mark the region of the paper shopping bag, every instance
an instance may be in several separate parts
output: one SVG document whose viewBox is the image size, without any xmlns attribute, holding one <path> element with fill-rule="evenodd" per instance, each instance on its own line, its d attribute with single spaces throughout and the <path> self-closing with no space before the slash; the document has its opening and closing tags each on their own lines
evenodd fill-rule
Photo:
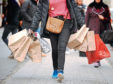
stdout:
<svg viewBox="0 0 113 84">
<path fill-rule="evenodd" d="M 78 50 L 84 52 L 88 51 L 87 50 L 87 44 L 88 46 L 87 41 L 87 36 L 85 36 L 83 43 L 78 46 L 77 46 L 73 49 Z"/>
<path fill-rule="evenodd" d="M 2 25 L 2 16 L 0 16 L 0 28 Z"/>
<path fill-rule="evenodd" d="M 69 43 L 68 41 L 68 46 L 70 49 L 75 48 L 75 47 L 80 45 L 81 43 L 82 45 L 82 41 L 83 42 L 86 35 L 89 29 L 89 28 L 86 27 L 86 25 L 83 25 L 81 29 L 77 31 L 78 32 L 70 36 Z"/>
<path fill-rule="evenodd" d="M 88 46 L 87 47 L 87 51 L 95 51 L 96 50 L 95 39 L 94 31 L 88 31 L 87 36 L 87 42 Z"/>
<path fill-rule="evenodd" d="M 25 29 L 17 33 L 10 36 L 9 37 L 8 41 L 9 39 L 8 44 L 9 45 L 11 45 L 19 40 L 23 37 L 28 35 L 27 30 Z"/>
<path fill-rule="evenodd" d="M 26 36 L 27 36 L 27 30 L 25 29 L 17 33 L 10 36 L 9 35 L 8 44 L 9 49 L 10 48 L 12 52 L 15 51 L 19 46 L 20 48 L 21 42 L 23 42 L 24 41 Z"/>
<path fill-rule="evenodd" d="M 23 43 L 26 39 L 26 36 L 23 37 L 19 40 L 12 44 L 8 45 L 9 49 L 13 52 L 15 52 Z"/>
<path fill-rule="evenodd" d="M 28 51 L 29 56 L 33 62 L 41 62 L 42 59 L 41 54 L 41 49 L 39 40 L 35 40 L 37 41 L 32 41 L 32 43 L 31 43 L 29 48 Z"/>
<path fill-rule="evenodd" d="M 88 61 L 89 64 L 91 64 L 98 61 L 102 60 L 102 59 L 110 57 L 110 53 L 103 41 L 101 40 L 98 34 L 96 34 L 95 37 L 96 50 L 94 51 L 87 51 L 86 54 Z"/>
<path fill-rule="evenodd" d="M 18 61 L 20 62 L 24 61 L 25 58 L 28 51 L 30 45 L 32 41 L 32 39 L 31 38 L 26 36 L 25 40 L 20 46 L 13 54 L 14 54 L 14 58 Z"/>
</svg>

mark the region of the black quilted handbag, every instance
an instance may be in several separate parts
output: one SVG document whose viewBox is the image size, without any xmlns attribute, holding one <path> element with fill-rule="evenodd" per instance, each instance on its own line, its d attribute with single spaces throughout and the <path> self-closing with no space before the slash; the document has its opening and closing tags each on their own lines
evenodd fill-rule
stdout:
<svg viewBox="0 0 113 84">
<path fill-rule="evenodd" d="M 107 30 L 103 32 L 100 36 L 101 38 L 104 42 L 104 43 L 108 43 L 109 44 L 113 43 L 113 30 Z"/>
</svg>

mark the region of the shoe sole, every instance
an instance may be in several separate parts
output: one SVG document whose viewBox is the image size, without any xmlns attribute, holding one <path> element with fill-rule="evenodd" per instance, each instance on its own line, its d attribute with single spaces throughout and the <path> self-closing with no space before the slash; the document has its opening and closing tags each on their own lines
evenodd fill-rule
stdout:
<svg viewBox="0 0 113 84">
<path fill-rule="evenodd" d="M 95 68 L 99 68 L 101 66 L 94 66 Z"/>
<path fill-rule="evenodd" d="M 52 77 L 52 79 L 57 79 L 59 77 Z"/>
<path fill-rule="evenodd" d="M 65 78 L 64 77 L 63 75 L 59 73 L 58 76 L 58 81 L 61 82 L 63 82 L 61 81 Z"/>
</svg>

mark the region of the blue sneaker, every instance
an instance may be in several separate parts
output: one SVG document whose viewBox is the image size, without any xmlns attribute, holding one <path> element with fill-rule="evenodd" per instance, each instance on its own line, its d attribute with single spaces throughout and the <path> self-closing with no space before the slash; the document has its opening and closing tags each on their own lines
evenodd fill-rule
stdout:
<svg viewBox="0 0 113 84">
<path fill-rule="evenodd" d="M 56 79 L 54 78 L 58 78 L 57 75 L 58 75 L 58 71 L 56 70 L 54 70 L 52 77 L 52 78 Z"/>
<path fill-rule="evenodd" d="M 63 70 L 61 71 L 59 71 L 58 74 L 58 81 L 61 82 L 62 82 L 63 78 L 64 80 L 64 75 L 62 74 L 64 74 Z"/>
</svg>

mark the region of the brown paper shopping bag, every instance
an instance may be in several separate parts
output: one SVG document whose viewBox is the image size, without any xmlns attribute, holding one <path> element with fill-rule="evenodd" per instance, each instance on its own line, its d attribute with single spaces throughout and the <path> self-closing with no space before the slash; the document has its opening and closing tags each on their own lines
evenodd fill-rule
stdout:
<svg viewBox="0 0 113 84">
<path fill-rule="evenodd" d="M 94 31 L 88 31 L 87 35 L 86 35 L 84 40 L 83 43 L 73 49 L 75 49 L 83 52 L 90 51 L 95 51 L 96 50 L 95 41 Z"/>
<path fill-rule="evenodd" d="M 24 61 L 25 58 L 28 51 L 30 45 L 32 41 L 32 39 L 31 38 L 26 36 L 25 40 L 20 46 L 13 54 L 14 54 L 14 58 L 18 61 L 20 62 Z"/>
<path fill-rule="evenodd" d="M 41 49 L 39 40 L 35 40 L 37 41 L 32 41 L 32 43 L 31 43 L 29 48 L 28 53 L 30 57 L 33 62 L 41 62 L 42 59 L 41 54 Z"/>
<path fill-rule="evenodd" d="M 83 43 L 78 46 L 77 45 L 74 49 L 84 52 L 88 51 L 87 50 L 87 45 L 88 47 L 87 40 L 87 34 L 84 39 Z"/>
<path fill-rule="evenodd" d="M 13 53 L 21 46 L 26 39 L 26 36 L 23 37 L 19 40 L 12 44 L 8 45 L 10 49 Z"/>
<path fill-rule="evenodd" d="M 9 37 L 8 42 L 8 46 L 11 50 L 13 52 L 22 44 L 20 43 L 24 41 L 26 36 L 27 36 L 27 30 L 25 29 L 17 33 L 10 36 Z"/>
<path fill-rule="evenodd" d="M 68 46 L 70 49 L 75 48 L 75 47 L 80 45 L 80 43 L 81 45 L 83 41 L 89 29 L 89 28 L 86 27 L 86 25 L 83 25 L 81 29 L 77 31 L 78 32 L 73 35 L 71 35 L 68 43 Z"/>
<path fill-rule="evenodd" d="M 0 28 L 2 25 L 2 16 L 0 14 Z"/>
<path fill-rule="evenodd" d="M 94 31 L 88 31 L 87 36 L 87 42 L 88 46 L 87 47 L 87 51 L 95 51 L 96 50 L 95 39 Z"/>
</svg>

